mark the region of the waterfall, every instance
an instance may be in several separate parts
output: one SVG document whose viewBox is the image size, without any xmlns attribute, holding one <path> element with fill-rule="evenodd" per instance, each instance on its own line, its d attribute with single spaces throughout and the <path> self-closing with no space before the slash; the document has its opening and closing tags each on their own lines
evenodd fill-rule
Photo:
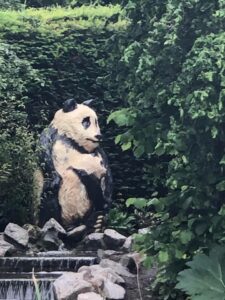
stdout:
<svg viewBox="0 0 225 300">
<path fill-rule="evenodd" d="M 32 270 L 34 270 L 36 278 L 38 282 L 39 290 L 42 300 L 55 300 L 52 284 L 56 278 L 60 276 L 62 272 L 71 271 L 77 271 L 82 265 L 90 265 L 98 263 L 98 258 L 90 256 L 85 257 L 75 256 L 50 256 L 56 254 L 53 252 L 46 253 L 42 253 L 43 256 L 31 257 L 27 256 L 21 257 L 0 257 L 0 300 L 37 300 L 34 284 L 32 280 Z M 63 253 L 67 255 L 72 253 Z M 59 251 L 56 255 L 60 255 Z"/>
<path fill-rule="evenodd" d="M 35 288 L 33 282 L 30 280 L 17 279 L 11 280 L 12 279 L 7 279 L 5 280 L 0 280 L 0 299 L 21 300 L 36 300 Z M 39 290 L 41 297 L 41 299 L 48 300 L 55 300 L 52 285 L 52 281 L 46 280 L 43 281 L 39 281 Z"/>
</svg>

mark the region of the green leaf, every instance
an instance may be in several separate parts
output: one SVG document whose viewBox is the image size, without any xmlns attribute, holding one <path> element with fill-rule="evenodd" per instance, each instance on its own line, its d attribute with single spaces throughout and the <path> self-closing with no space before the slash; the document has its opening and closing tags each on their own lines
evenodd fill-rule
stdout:
<svg viewBox="0 0 225 300">
<path fill-rule="evenodd" d="M 119 143 L 121 139 L 121 134 L 119 135 L 117 135 L 115 139 L 115 144 L 119 144 Z"/>
<path fill-rule="evenodd" d="M 191 241 L 192 237 L 192 233 L 189 231 L 182 231 L 180 234 L 180 239 L 182 244 L 186 244 Z"/>
<path fill-rule="evenodd" d="M 159 251 L 159 255 L 158 256 L 159 260 L 161 263 L 165 263 L 169 260 L 169 256 L 167 251 Z"/>
<path fill-rule="evenodd" d="M 113 120 L 118 126 L 124 126 L 129 124 L 129 116 L 128 109 L 123 109 L 116 111 L 110 114 L 107 120 L 107 124 L 108 123 Z"/>
<path fill-rule="evenodd" d="M 225 163 L 225 154 L 220 161 L 219 163 L 222 165 L 224 165 Z"/>
<path fill-rule="evenodd" d="M 212 82 L 213 80 L 213 72 L 207 72 L 204 74 L 206 79 L 208 79 L 208 81 Z"/>
<path fill-rule="evenodd" d="M 127 198 L 126 205 L 127 207 L 132 206 L 132 205 L 139 209 L 141 209 L 145 207 L 147 203 L 147 200 L 143 198 L 129 198 L 128 200 Z"/>
<path fill-rule="evenodd" d="M 218 213 L 219 215 L 224 216 L 225 216 L 225 204 L 223 204 L 220 209 Z"/>
<path fill-rule="evenodd" d="M 156 155 L 160 156 L 164 154 L 165 152 L 164 144 L 160 141 L 160 143 L 159 141 L 155 148 L 155 151 Z"/>
<path fill-rule="evenodd" d="M 161 200 L 157 198 L 151 198 L 153 199 L 149 200 L 147 204 L 149 205 L 147 206 L 149 206 L 153 205 L 157 211 L 159 211 L 163 210 L 164 206 L 163 202 L 161 201 L 163 200 L 159 201 Z"/>
<path fill-rule="evenodd" d="M 145 147 L 142 145 L 140 145 L 136 147 L 134 151 L 134 155 L 139 158 L 140 157 L 142 156 L 145 150 Z"/>
<path fill-rule="evenodd" d="M 225 191 L 225 180 L 222 181 L 216 185 L 216 189 L 219 191 Z"/>
<path fill-rule="evenodd" d="M 132 144 L 131 142 L 126 142 L 128 143 L 124 143 L 121 147 L 123 151 L 125 151 L 131 148 Z"/>
<path fill-rule="evenodd" d="M 186 264 L 190 268 L 180 272 L 177 277 L 178 281 L 176 288 L 181 290 L 185 292 L 190 296 L 192 300 L 225 300 L 225 248 L 220 247 L 216 247 L 210 252 L 209 256 L 202 254 L 198 254 L 194 256 L 193 261 Z"/>
</svg>

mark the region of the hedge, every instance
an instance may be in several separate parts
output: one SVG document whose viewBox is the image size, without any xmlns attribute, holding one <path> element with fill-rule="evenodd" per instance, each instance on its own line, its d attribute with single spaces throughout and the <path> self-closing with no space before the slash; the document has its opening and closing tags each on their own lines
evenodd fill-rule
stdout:
<svg viewBox="0 0 225 300">
<path fill-rule="evenodd" d="M 81 102 L 91 98 L 97 99 L 95 107 L 98 113 L 105 138 L 104 148 L 108 155 L 114 179 L 114 199 L 123 201 L 130 196 L 145 196 L 147 183 L 143 179 L 143 161 L 135 159 L 132 153 L 123 153 L 120 148 L 113 143 L 118 131 L 113 124 L 107 125 L 106 120 L 111 111 L 120 107 L 122 101 L 117 95 L 112 83 L 111 91 L 103 86 L 101 79 L 107 75 L 106 61 L 110 55 L 110 51 L 106 46 L 107 42 L 114 34 L 119 35 L 126 30 L 127 20 L 122 18 L 120 6 L 84 6 L 73 9 L 69 8 L 35 9 L 28 9 L 24 11 L 0 11 L 0 38 L 11 46 L 20 59 L 28 60 L 31 65 L 37 72 L 36 76 L 40 80 L 39 84 L 30 86 L 27 93 L 28 99 L 26 106 L 29 124 L 34 132 L 40 133 L 43 128 L 48 125 L 54 114 L 61 106 L 63 101 L 69 98 L 74 98 Z"/>
<path fill-rule="evenodd" d="M 36 161 L 33 148 L 35 144 L 34 138 L 27 125 L 27 115 L 25 109 L 25 104 L 28 99 L 25 95 L 28 89 L 31 85 L 40 83 L 36 76 L 36 72 L 26 60 L 19 59 L 10 46 L 0 42 L 0 72 L 1 76 L 0 87 L 0 227 L 2 230 L 8 222 L 16 222 L 20 224 L 30 221 L 30 216 L 32 212 L 32 198 L 33 184 L 32 175 L 36 166 Z"/>
</svg>

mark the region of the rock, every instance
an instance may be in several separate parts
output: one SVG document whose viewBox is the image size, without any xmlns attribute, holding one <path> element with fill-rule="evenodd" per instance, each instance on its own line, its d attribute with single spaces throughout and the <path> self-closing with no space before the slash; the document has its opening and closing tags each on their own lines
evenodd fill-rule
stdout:
<svg viewBox="0 0 225 300">
<path fill-rule="evenodd" d="M 137 267 L 143 260 L 143 258 L 139 253 L 135 252 L 134 253 L 130 253 L 122 256 L 121 261 L 120 259 L 120 264 L 125 267 L 131 272 L 136 274 L 137 272 Z"/>
<path fill-rule="evenodd" d="M 123 235 L 122 235 L 116 231 L 112 229 L 107 229 L 104 231 L 104 235 L 103 239 L 107 247 L 109 247 L 111 249 L 117 249 L 123 245 L 126 239 L 127 238 Z"/>
<path fill-rule="evenodd" d="M 108 299 L 119 300 L 121 300 L 125 298 L 125 293 L 126 293 L 124 288 L 114 283 L 113 283 L 109 280 L 105 280 L 104 285 L 103 292 L 104 296 Z"/>
<path fill-rule="evenodd" d="M 15 251 L 15 250 L 14 246 L 9 243 L 8 242 L 4 240 L 3 235 L 0 235 L 0 257 L 3 257 L 7 255 L 8 254 L 10 254 Z"/>
<path fill-rule="evenodd" d="M 66 236 L 66 232 L 64 229 L 55 219 L 52 218 L 48 221 L 47 221 L 41 231 L 42 233 L 42 243 L 46 249 L 47 248 L 49 250 L 58 250 L 63 245 L 64 245 L 60 237 Z"/>
<path fill-rule="evenodd" d="M 49 250 L 57 250 L 62 247 L 60 246 L 65 244 L 58 238 L 58 233 L 54 231 L 48 231 L 44 233 L 42 237 L 42 243 L 44 247 L 45 248 Z"/>
<path fill-rule="evenodd" d="M 92 273 L 94 279 L 98 279 L 102 278 L 104 282 L 104 279 L 109 279 L 111 282 L 120 284 L 124 284 L 125 282 L 126 281 L 113 270 L 110 268 L 105 268 L 99 267 L 98 269 L 93 272 Z"/>
<path fill-rule="evenodd" d="M 54 231 L 58 233 L 59 234 L 61 234 L 66 236 L 66 232 L 64 228 L 53 218 L 50 218 L 52 219 L 48 219 L 50 220 L 46 222 L 41 231 L 44 233 L 48 231 Z"/>
<path fill-rule="evenodd" d="M 4 235 L 10 239 L 10 241 L 15 242 L 19 245 L 25 247 L 29 246 L 28 245 L 29 237 L 27 230 L 24 229 L 18 225 L 13 223 L 9 223 L 6 227 L 4 233 Z"/>
<path fill-rule="evenodd" d="M 128 237 L 127 237 L 122 247 L 122 251 L 123 250 L 128 252 L 132 250 L 133 238 L 134 237 L 130 236 Z"/>
<path fill-rule="evenodd" d="M 29 241 L 33 243 L 37 241 L 40 238 L 41 234 L 41 228 L 40 228 L 37 226 L 30 224 L 26 224 L 22 227 L 26 230 L 27 230 L 29 237 Z"/>
<path fill-rule="evenodd" d="M 104 246 L 103 238 L 104 234 L 102 233 L 91 233 L 93 234 L 89 234 L 85 239 L 84 242 L 87 247 L 89 247 L 93 249 L 103 248 Z"/>
<path fill-rule="evenodd" d="M 90 282 L 95 286 L 100 287 L 103 283 L 105 279 L 108 279 L 115 283 L 124 284 L 125 282 L 123 278 L 117 274 L 114 270 L 110 268 L 106 268 L 99 265 L 94 265 L 90 266 L 83 266 L 79 268 L 78 273 L 82 273 L 84 277 L 84 279 Z"/>
<path fill-rule="evenodd" d="M 104 300 L 104 298 L 102 296 L 98 294 L 93 292 L 88 292 L 90 293 L 85 293 L 79 294 L 77 300 Z"/>
<path fill-rule="evenodd" d="M 121 257 L 124 253 L 124 252 L 112 250 L 106 250 L 98 249 L 97 254 L 100 259 L 108 258 L 114 261 L 118 261 L 122 258 Z"/>
<path fill-rule="evenodd" d="M 93 289 L 91 284 L 83 279 L 83 274 L 81 273 L 65 272 L 63 275 L 56 279 L 53 285 L 54 292 L 57 300 L 70 300 L 77 299 L 76 297 L 81 293 L 92 292 Z"/>
<path fill-rule="evenodd" d="M 100 267 L 101 266 L 104 268 L 110 268 L 117 274 L 123 276 L 129 277 L 133 277 L 136 275 L 131 274 L 126 267 L 122 266 L 120 263 L 112 261 L 112 260 L 107 259 L 103 259 L 100 263 Z"/>
<path fill-rule="evenodd" d="M 81 239 L 83 236 L 86 230 L 86 226 L 85 225 L 81 225 L 77 227 L 76 227 L 70 231 L 68 232 L 67 233 L 67 237 L 69 238 L 73 238 L 77 240 L 77 239 Z"/>
</svg>

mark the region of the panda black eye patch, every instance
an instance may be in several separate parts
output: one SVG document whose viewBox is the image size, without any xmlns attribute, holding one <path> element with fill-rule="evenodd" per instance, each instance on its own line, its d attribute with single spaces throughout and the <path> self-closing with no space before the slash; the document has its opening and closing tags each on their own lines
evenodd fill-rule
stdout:
<svg viewBox="0 0 225 300">
<path fill-rule="evenodd" d="M 85 129 L 86 129 L 90 126 L 91 122 L 90 121 L 90 117 L 86 117 L 82 120 L 82 124 Z"/>
</svg>

